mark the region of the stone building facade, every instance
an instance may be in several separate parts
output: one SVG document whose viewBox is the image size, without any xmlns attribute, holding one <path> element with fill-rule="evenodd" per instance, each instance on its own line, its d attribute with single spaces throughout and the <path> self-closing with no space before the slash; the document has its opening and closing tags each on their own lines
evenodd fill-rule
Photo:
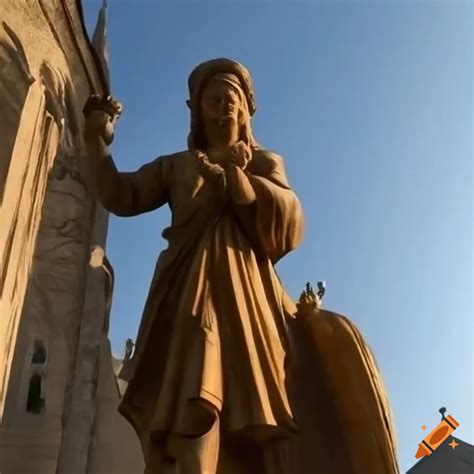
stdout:
<svg viewBox="0 0 474 474">
<path fill-rule="evenodd" d="M 80 0 L 1 0 L 0 13 L 0 122 L 2 126 L 0 151 L 0 473 L 5 474 L 74 474 L 139 473 L 144 469 L 140 449 L 132 429 L 118 414 L 119 392 L 113 371 L 110 345 L 107 337 L 114 273 L 104 251 L 108 216 L 94 195 L 93 170 L 81 137 L 83 104 L 90 93 L 107 93 L 108 82 L 101 58 L 87 37 Z"/>
</svg>

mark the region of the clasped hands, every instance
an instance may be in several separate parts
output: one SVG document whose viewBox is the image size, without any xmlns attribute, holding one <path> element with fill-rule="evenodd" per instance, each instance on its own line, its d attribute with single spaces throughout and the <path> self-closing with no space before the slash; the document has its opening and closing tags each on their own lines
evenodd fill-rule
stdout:
<svg viewBox="0 0 474 474">
<path fill-rule="evenodd" d="M 227 195 L 232 202 L 241 205 L 248 205 L 252 203 L 256 200 L 255 192 L 246 173 L 244 171 L 251 158 L 251 151 L 243 142 L 239 142 L 231 146 L 226 150 L 215 155 L 213 161 L 210 161 L 208 156 L 204 153 L 200 151 L 196 152 L 196 157 L 200 161 L 202 174 L 207 179 L 217 185 L 220 192 Z"/>
</svg>

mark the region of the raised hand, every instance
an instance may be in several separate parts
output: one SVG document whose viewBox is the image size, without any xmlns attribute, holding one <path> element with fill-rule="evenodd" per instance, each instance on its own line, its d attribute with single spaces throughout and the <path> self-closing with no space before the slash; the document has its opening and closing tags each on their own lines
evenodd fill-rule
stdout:
<svg viewBox="0 0 474 474">
<path fill-rule="evenodd" d="M 226 193 L 234 203 L 244 205 L 251 204 L 255 199 L 255 194 L 251 185 L 244 171 L 251 158 L 251 149 L 243 142 L 239 142 L 224 150 L 217 152 L 213 152 L 210 157 L 206 153 L 196 150 L 195 157 L 199 164 L 201 174 L 207 180 L 214 183 L 217 187 L 220 193 Z"/>
<path fill-rule="evenodd" d="M 247 175 L 243 169 L 232 163 L 226 168 L 226 178 L 228 195 L 233 203 L 241 205 L 249 205 L 256 201 L 256 195 Z"/>
<path fill-rule="evenodd" d="M 203 177 L 208 180 L 212 182 L 217 186 L 220 193 L 224 195 L 226 188 L 226 177 L 225 172 L 221 165 L 216 163 L 211 163 L 207 155 L 199 151 L 195 151 L 195 157 L 199 164 L 200 171 Z"/>
<path fill-rule="evenodd" d="M 234 165 L 242 169 L 245 169 L 247 165 L 251 158 L 251 151 L 249 147 L 243 142 L 241 141 L 230 147 L 230 158 L 229 162 Z"/>
<path fill-rule="evenodd" d="M 111 96 L 104 97 L 99 95 L 91 95 L 86 102 L 83 109 L 84 119 L 84 137 L 87 142 L 93 142 L 101 138 L 106 145 L 110 145 L 114 137 L 114 126 L 122 111 L 122 105 Z"/>
</svg>

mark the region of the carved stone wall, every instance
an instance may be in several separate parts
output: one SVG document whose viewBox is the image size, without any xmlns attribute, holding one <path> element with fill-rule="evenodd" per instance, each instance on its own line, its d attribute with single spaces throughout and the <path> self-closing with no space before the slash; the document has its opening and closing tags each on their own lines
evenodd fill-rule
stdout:
<svg viewBox="0 0 474 474">
<path fill-rule="evenodd" d="M 107 337 L 109 312 L 113 285 L 113 273 L 104 253 L 108 217 L 103 208 L 97 204 L 92 185 L 93 168 L 86 155 L 81 136 L 82 106 L 90 93 L 104 93 L 104 82 L 84 30 L 79 3 L 73 0 L 2 0 L 2 23 L 0 27 L 0 122 L 3 126 L 0 147 L 0 473 L 5 474 L 28 473 L 98 473 L 112 455 L 124 469 L 119 472 L 134 474 L 142 470 L 140 449 L 131 429 L 116 411 L 119 395 L 113 374 L 110 348 Z"/>
<path fill-rule="evenodd" d="M 63 122 L 53 115 L 54 111 L 47 87 L 47 80 L 39 70 L 37 78 L 29 76 L 25 82 L 18 84 L 24 93 L 17 97 L 20 101 L 16 108 L 7 106 L 6 111 L 11 113 L 9 133 L 13 134 L 2 142 L 2 168 L 4 181 L 2 187 L 2 206 L 0 212 L 1 227 L 0 232 L 1 269 L 0 280 L 0 307 L 2 317 L 0 321 L 0 337 L 2 341 L 0 357 L 0 412 L 3 408 L 8 384 L 18 328 L 41 215 L 46 188 L 48 174 L 58 151 Z M 4 30 L 13 35 L 13 31 L 3 23 Z M 13 99 L 7 94 L 1 94 L 1 100 L 8 96 L 8 103 Z M 6 65 L 3 71 L 15 69 Z M 5 83 L 9 82 L 7 73 Z M 43 70 L 49 69 L 43 64 Z"/>
<path fill-rule="evenodd" d="M 2 123 L 3 135 L 0 145 L 0 203 L 2 202 L 6 178 L 10 166 L 13 149 L 19 126 L 22 112 L 30 86 L 35 80 L 29 70 L 29 66 L 23 50 L 22 45 L 14 31 L 3 21 L 1 25 L 0 42 L 0 92 L 2 96 L 2 106 L 0 109 L 0 123 Z"/>
</svg>

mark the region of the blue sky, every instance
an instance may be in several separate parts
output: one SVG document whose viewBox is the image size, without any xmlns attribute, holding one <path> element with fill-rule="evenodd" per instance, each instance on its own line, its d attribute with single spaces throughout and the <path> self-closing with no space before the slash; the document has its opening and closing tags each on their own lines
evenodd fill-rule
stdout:
<svg viewBox="0 0 474 474">
<path fill-rule="evenodd" d="M 109 0 L 109 35 L 112 93 L 125 104 L 112 152 L 120 170 L 133 170 L 157 156 L 184 149 L 188 130 L 187 77 L 192 68 L 202 60 L 224 56 L 239 60 L 251 70 L 255 84 L 258 109 L 253 124 L 256 137 L 263 145 L 284 155 L 289 178 L 305 209 L 306 227 L 304 243 L 277 266 L 289 293 L 296 299 L 307 281 L 327 280 L 326 308 L 348 315 L 361 330 L 374 351 L 384 377 L 395 414 L 402 472 L 415 463 L 414 452 L 424 435 L 421 426 L 434 427 L 440 419 L 438 409 L 443 405 L 460 423 L 456 435 L 473 444 L 473 234 L 472 151 L 473 8 L 470 2 L 375 1 L 367 2 L 238 1 L 234 2 Z M 156 258 L 165 245 L 160 232 L 168 224 L 169 211 L 165 209 L 132 219 L 111 218 L 107 251 L 117 274 L 110 335 L 114 352 L 121 355 L 126 338 L 135 336 Z M 84 0 L 88 30 L 93 27 L 100 1 Z"/>
</svg>

